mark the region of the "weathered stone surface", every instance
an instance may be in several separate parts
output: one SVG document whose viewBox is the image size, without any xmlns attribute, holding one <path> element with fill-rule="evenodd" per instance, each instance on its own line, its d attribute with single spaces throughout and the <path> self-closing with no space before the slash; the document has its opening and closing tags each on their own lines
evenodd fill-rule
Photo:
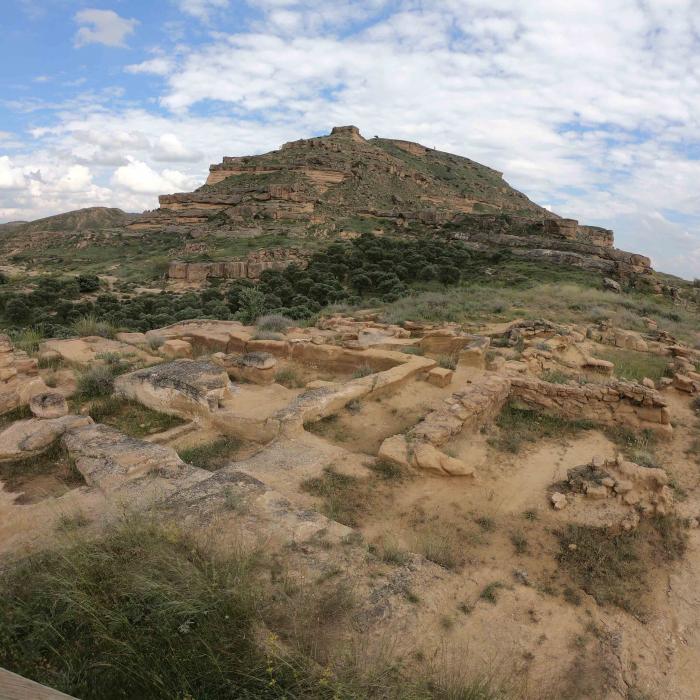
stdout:
<svg viewBox="0 0 700 700">
<path fill-rule="evenodd" d="M 230 394 L 230 381 L 225 369 L 211 362 L 187 360 L 183 359 L 139 370 L 118 377 L 115 382 L 115 394 L 137 401 L 153 409 L 166 413 L 188 417 L 218 409 L 221 401 Z"/>
<path fill-rule="evenodd" d="M 269 353 L 261 352 L 250 352 L 241 356 L 220 354 L 212 359 L 223 367 L 232 379 L 262 385 L 274 383 L 277 359 Z"/>
<path fill-rule="evenodd" d="M 690 376 L 683 374 L 676 373 L 673 378 L 673 387 L 680 391 L 687 393 L 693 393 L 699 390 L 700 384 L 692 379 Z"/>
<path fill-rule="evenodd" d="M 188 341 L 176 339 L 172 339 L 164 342 L 162 346 L 159 349 L 160 353 L 166 357 L 171 359 L 188 358 L 192 357 L 192 346 Z"/>
<path fill-rule="evenodd" d="M 62 417 L 68 414 L 68 405 L 64 396 L 57 392 L 47 392 L 33 396 L 29 404 L 31 412 L 35 417 L 49 419 Z"/>
<path fill-rule="evenodd" d="M 150 443 L 127 436 L 113 428 L 98 423 L 68 431 L 63 438 L 64 445 L 87 484 L 96 486 L 103 490 L 108 491 L 118 487 L 126 482 L 143 476 L 153 471 L 163 474 L 175 475 L 186 466 L 172 448 Z"/>
<path fill-rule="evenodd" d="M 23 460 L 38 455 L 51 447 L 56 440 L 67 431 L 92 423 L 92 418 L 85 416 L 67 415 L 59 418 L 47 419 L 34 418 L 15 422 L 0 433 L 0 462 Z"/>
<path fill-rule="evenodd" d="M 432 384 L 439 387 L 445 387 L 449 385 L 454 375 L 454 371 L 440 367 L 436 367 L 429 371 L 427 375 L 427 381 Z"/>
</svg>

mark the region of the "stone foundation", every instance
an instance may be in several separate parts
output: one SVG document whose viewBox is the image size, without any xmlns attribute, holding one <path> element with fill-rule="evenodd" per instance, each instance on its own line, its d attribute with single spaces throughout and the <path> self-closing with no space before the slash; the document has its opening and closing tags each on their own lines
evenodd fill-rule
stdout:
<svg viewBox="0 0 700 700">
<path fill-rule="evenodd" d="M 511 397 L 517 404 L 526 408 L 571 420 L 585 420 L 609 426 L 621 426 L 636 430 L 650 429 L 660 436 L 670 437 L 673 431 L 670 421 L 670 414 L 662 397 L 656 390 L 635 383 L 616 381 L 606 384 L 564 385 L 551 383 L 534 378 L 515 376 L 511 378 Z"/>
</svg>

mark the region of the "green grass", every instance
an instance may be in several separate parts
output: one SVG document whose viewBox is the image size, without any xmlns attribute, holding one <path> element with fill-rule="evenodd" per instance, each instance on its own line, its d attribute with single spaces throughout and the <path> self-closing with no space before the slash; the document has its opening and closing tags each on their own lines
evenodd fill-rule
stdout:
<svg viewBox="0 0 700 700">
<path fill-rule="evenodd" d="M 582 431 L 593 428 L 593 424 L 587 421 L 571 421 L 554 416 L 543 414 L 530 410 L 518 408 L 511 404 L 507 404 L 499 415 L 496 421 L 498 433 L 488 439 L 489 444 L 499 450 L 515 454 L 519 452 L 525 443 L 533 443 L 542 438 L 559 438 L 576 435 Z"/>
<path fill-rule="evenodd" d="M 0 431 L 17 421 L 31 418 L 33 414 L 31 412 L 28 405 L 23 405 L 1 415 L 0 416 Z"/>
<path fill-rule="evenodd" d="M 459 359 L 457 355 L 440 355 L 437 360 L 439 367 L 446 369 L 452 370 L 456 370 Z"/>
<path fill-rule="evenodd" d="M 269 680 L 278 678 L 277 668 L 269 673 L 267 659 L 253 642 L 254 600 L 250 560 L 239 554 L 220 560 L 182 532 L 152 522 L 126 522 L 98 540 L 78 539 L 67 549 L 39 554 L 19 562 L 2 575 L 3 596 L 0 605 L 0 665 L 80 698 L 282 697 L 281 693 L 267 691 Z M 290 678 L 289 691 L 296 682 Z"/>
<path fill-rule="evenodd" d="M 354 370 L 351 376 L 354 379 L 362 378 L 370 375 L 374 373 L 374 370 L 368 364 L 364 364 Z"/>
<path fill-rule="evenodd" d="M 99 336 L 107 338 L 113 338 L 117 330 L 110 324 L 104 321 L 100 321 L 94 314 L 89 314 L 75 321 L 72 327 L 73 332 L 80 337 L 95 336 Z"/>
<path fill-rule="evenodd" d="M 667 374 L 668 358 L 649 353 L 620 349 L 607 349 L 603 351 L 599 350 L 595 353 L 597 358 L 613 362 L 615 375 L 619 378 L 638 382 L 647 377 L 656 382 Z"/>
<path fill-rule="evenodd" d="M 117 700 L 128 698 L 167 700 L 191 698 L 261 700 L 506 700 L 509 694 L 492 679 L 469 676 L 459 669 L 431 664 L 413 665 L 408 676 L 380 654 L 355 657 L 341 646 L 334 657 L 326 643 L 319 648 L 327 629 L 344 625 L 356 602 L 346 583 L 327 577 L 311 590 L 295 590 L 285 577 L 266 569 L 266 559 L 234 547 L 223 553 L 210 546 L 211 538 L 198 538 L 174 524 L 148 517 L 127 516 L 96 536 L 83 533 L 83 525 L 67 530 L 60 546 L 11 561 L 5 559 L 0 576 L 0 666 L 84 700 Z M 407 589 L 406 598 L 418 604 L 419 599 Z"/>
<path fill-rule="evenodd" d="M 213 471 L 221 468 L 235 458 L 235 455 L 241 445 L 240 441 L 232 437 L 223 437 L 209 443 L 179 450 L 178 454 L 183 461 L 196 467 Z"/>
<path fill-rule="evenodd" d="M 279 384 L 288 388 L 300 388 L 304 386 L 303 380 L 298 372 L 293 367 L 286 367 L 288 368 L 283 368 L 277 371 L 275 375 L 275 381 Z"/>
<path fill-rule="evenodd" d="M 645 467 L 661 467 L 661 462 L 656 451 L 658 443 L 658 439 L 652 431 L 648 430 L 644 430 L 638 431 L 620 426 L 618 427 L 611 427 L 606 429 L 606 434 L 620 449 L 629 460 Z"/>
<path fill-rule="evenodd" d="M 465 563 L 465 549 L 464 544 L 458 533 L 452 530 L 444 531 L 436 525 L 428 525 L 417 532 L 415 546 L 417 551 L 428 560 L 448 570 L 457 570 Z"/>
<path fill-rule="evenodd" d="M 652 569 L 680 559 L 684 556 L 687 542 L 687 535 L 684 524 L 675 516 L 657 516 L 651 519 L 643 521 L 637 529 L 629 532 L 612 532 L 602 528 L 574 525 L 569 525 L 559 536 L 561 547 L 558 561 L 575 583 L 600 604 L 613 604 L 642 619 L 647 611 L 646 599 L 649 589 L 648 580 Z"/>
<path fill-rule="evenodd" d="M 367 511 L 371 496 L 367 492 L 364 481 L 357 477 L 336 471 L 332 466 L 327 466 L 320 477 L 313 477 L 302 482 L 301 488 L 308 493 L 322 499 L 321 511 L 330 519 L 351 527 L 357 527 L 363 514 Z"/>
<path fill-rule="evenodd" d="M 86 400 L 108 396 L 114 391 L 114 370 L 109 366 L 97 365 L 93 365 L 79 374 L 77 378 L 77 399 Z"/>
<path fill-rule="evenodd" d="M 29 328 L 23 330 L 18 333 L 11 335 L 14 344 L 17 349 L 22 350 L 30 354 L 37 352 L 39 347 L 40 342 L 44 339 L 44 334 L 41 328 Z"/>
<path fill-rule="evenodd" d="M 559 370 L 553 369 L 551 370 L 547 370 L 542 373 L 541 378 L 542 380 L 550 383 L 559 384 L 565 384 L 572 380 L 570 376 Z"/>
<path fill-rule="evenodd" d="M 499 589 L 503 588 L 504 584 L 499 581 L 495 581 L 488 584 L 481 592 L 479 597 L 484 600 L 494 605 L 497 603 L 498 597 L 498 593 Z"/>
<path fill-rule="evenodd" d="M 103 423 L 113 427 L 128 435 L 139 438 L 149 435 L 162 432 L 183 424 L 186 422 L 177 417 L 154 411 L 137 402 L 122 398 L 111 396 L 91 402 L 89 406 L 89 414 L 96 423 Z"/>
</svg>

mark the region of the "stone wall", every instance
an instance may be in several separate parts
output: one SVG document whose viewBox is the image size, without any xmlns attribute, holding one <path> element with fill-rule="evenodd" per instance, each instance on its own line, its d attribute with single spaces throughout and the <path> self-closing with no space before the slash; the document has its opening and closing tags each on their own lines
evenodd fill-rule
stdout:
<svg viewBox="0 0 700 700">
<path fill-rule="evenodd" d="M 524 407 L 571 420 L 585 420 L 609 426 L 621 426 L 636 430 L 649 429 L 662 436 L 670 437 L 672 433 L 669 411 L 663 398 L 657 391 L 635 383 L 616 381 L 606 384 L 564 385 L 551 383 L 534 378 L 515 376 L 511 378 L 511 399 Z"/>
<path fill-rule="evenodd" d="M 192 282 L 200 282 L 210 278 L 239 279 L 256 279 L 260 277 L 261 272 L 267 269 L 283 269 L 292 264 L 302 267 L 306 267 L 310 254 L 305 251 L 296 248 L 258 250 L 251 253 L 245 259 L 220 262 L 190 262 L 172 261 L 169 266 L 168 275 L 169 279 L 186 280 Z"/>
</svg>

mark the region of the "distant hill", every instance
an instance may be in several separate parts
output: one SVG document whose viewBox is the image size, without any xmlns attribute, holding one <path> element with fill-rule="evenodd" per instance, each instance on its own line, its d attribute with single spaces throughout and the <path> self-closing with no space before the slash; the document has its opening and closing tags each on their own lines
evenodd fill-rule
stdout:
<svg viewBox="0 0 700 700">
<path fill-rule="evenodd" d="M 42 232 L 66 232 L 97 231 L 105 229 L 124 227 L 134 220 L 138 215 L 127 213 L 117 208 L 95 207 L 89 207 L 39 219 L 29 222 L 11 222 L 2 226 L 16 234 L 32 234 Z"/>
<path fill-rule="evenodd" d="M 7 222 L 3 224 L 0 224 L 0 234 L 8 232 L 28 223 L 27 221 L 10 221 L 12 222 Z"/>
</svg>

